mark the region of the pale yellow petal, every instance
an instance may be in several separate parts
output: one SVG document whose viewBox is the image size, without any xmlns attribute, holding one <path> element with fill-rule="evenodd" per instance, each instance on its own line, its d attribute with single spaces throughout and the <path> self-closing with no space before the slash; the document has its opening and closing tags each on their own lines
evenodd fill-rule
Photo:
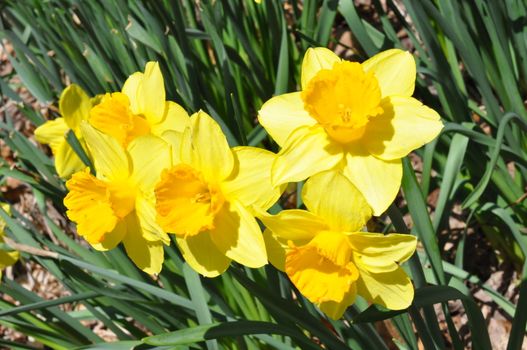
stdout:
<svg viewBox="0 0 527 350">
<path fill-rule="evenodd" d="M 171 242 L 168 236 L 161 227 L 156 220 L 157 213 L 155 208 L 154 199 L 145 198 L 147 196 L 151 196 L 151 194 L 147 193 L 146 194 L 137 196 L 135 209 L 142 232 L 142 236 L 149 241 L 161 241 L 167 245 Z"/>
<path fill-rule="evenodd" d="M 77 132 L 82 120 L 88 120 L 89 114 L 92 104 L 90 98 L 82 88 L 76 84 L 72 84 L 63 90 L 59 100 L 59 110 L 67 125 L 73 130 Z"/>
<path fill-rule="evenodd" d="M 132 141 L 127 148 L 132 164 L 132 178 L 142 191 L 146 193 L 152 192 L 155 185 L 159 180 L 163 170 L 170 167 L 171 150 L 170 145 L 161 138 L 151 135 L 147 135 L 136 138 Z"/>
<path fill-rule="evenodd" d="M 392 49 L 381 52 L 361 64 L 366 72 L 373 71 L 377 79 L 381 89 L 381 93 L 383 97 L 392 95 L 411 96 L 414 92 L 416 76 L 416 65 L 412 54 L 407 51 L 403 51 L 398 49 Z"/>
<path fill-rule="evenodd" d="M 164 258 L 164 252 L 163 243 L 160 241 L 150 241 L 145 238 L 142 233 L 142 229 L 137 218 L 134 214 L 130 214 L 127 218 L 127 231 L 123 241 L 125 249 L 127 254 L 138 268 L 149 274 L 156 274 L 161 271 Z"/>
<path fill-rule="evenodd" d="M 92 156 L 94 161 L 94 165 L 99 178 L 104 178 L 110 180 L 116 180 L 128 177 L 129 173 L 129 167 L 127 155 L 119 143 L 113 138 L 102 133 L 87 123 L 81 123 L 81 131 Z"/>
<path fill-rule="evenodd" d="M 279 185 L 284 183 L 301 181 L 315 174 L 335 167 L 344 157 L 342 146 L 332 141 L 322 127 L 301 127 L 294 131 L 279 154 L 273 165 L 271 173 L 272 181 L 273 185 Z"/>
<path fill-rule="evenodd" d="M 190 128 L 187 128 L 186 131 L 180 132 L 169 130 L 165 131 L 160 137 L 166 142 L 167 142 L 170 148 L 170 165 L 172 166 L 178 164 L 182 162 L 181 156 L 183 144 L 184 141 L 190 143 L 190 137 L 185 137 L 185 133 L 190 134 Z M 186 148 L 190 150 L 190 145 Z M 188 160 L 187 163 L 191 163 Z"/>
<path fill-rule="evenodd" d="M 326 48 L 320 47 L 315 48 L 309 48 L 306 52 L 302 64 L 301 80 L 302 90 L 306 87 L 310 79 L 314 77 L 321 69 L 331 69 L 336 62 L 340 62 L 341 60 L 335 53 L 330 50 Z"/>
<path fill-rule="evenodd" d="M 286 242 L 275 235 L 268 229 L 263 231 L 263 236 L 268 257 L 269 262 L 276 268 L 281 271 L 285 272 L 285 260 L 287 248 L 288 247 Z"/>
<path fill-rule="evenodd" d="M 69 128 L 64 119 L 65 118 L 56 118 L 56 119 L 48 121 L 36 128 L 34 133 L 35 135 L 35 139 L 40 143 L 49 145 L 53 152 L 56 153 L 60 145 L 66 142 L 65 136 L 69 130 Z"/>
<path fill-rule="evenodd" d="M 293 131 L 302 126 L 311 126 L 317 123 L 304 108 L 304 103 L 299 92 L 295 92 L 272 97 L 263 105 L 258 113 L 258 119 L 260 123 L 279 146 L 283 147 Z"/>
<path fill-rule="evenodd" d="M 257 268 L 267 264 L 267 257 L 262 233 L 256 220 L 252 214 L 240 204 L 235 201 L 229 203 L 225 203 L 221 211 L 216 214 L 214 222 L 215 228 L 210 230 L 211 239 L 222 253 L 229 258 L 248 267 Z"/>
<path fill-rule="evenodd" d="M 347 154 L 346 159 L 347 164 L 344 170 L 344 174 L 363 195 L 370 206 L 373 210 L 373 215 L 378 216 L 384 212 L 395 199 L 400 187 L 402 179 L 402 164 L 400 159 L 385 161 L 370 155 L 357 155 Z"/>
<path fill-rule="evenodd" d="M 208 182 L 219 182 L 228 177 L 232 172 L 234 165 L 234 157 L 225 137 L 220 127 L 209 115 L 202 111 L 200 111 L 191 116 L 192 140 L 193 151 L 192 154 L 192 165 L 201 171 Z"/>
<path fill-rule="evenodd" d="M 364 139 L 364 142 L 369 152 L 379 158 L 387 160 L 395 159 L 404 157 L 412 151 L 431 141 L 441 132 L 443 125 L 438 114 L 432 109 L 424 105 L 416 99 L 409 97 L 392 96 L 383 100 L 382 107 L 385 112 L 381 115 L 371 119 L 367 126 Z"/>
<path fill-rule="evenodd" d="M 377 233 L 358 232 L 349 234 L 349 241 L 353 248 L 355 256 L 355 260 L 362 268 L 372 272 L 379 273 L 392 271 L 398 268 L 399 264 L 408 260 L 415 252 L 417 241 L 416 237 L 408 234 L 389 234 L 385 235 Z"/>
<path fill-rule="evenodd" d="M 222 192 L 227 198 L 231 198 L 238 201 L 246 207 L 254 206 L 266 210 L 274 204 L 279 198 L 284 189 L 284 186 L 272 186 L 271 181 L 271 167 L 277 155 L 269 151 L 253 147 L 237 147 L 233 149 L 233 153 L 235 160 L 233 174 L 222 183 Z"/>
<path fill-rule="evenodd" d="M 309 210 L 318 216 L 324 219 L 329 226 L 331 230 L 340 231 L 360 231 L 371 217 L 372 211 L 365 198 L 346 177 L 339 172 L 334 170 L 320 173 L 313 176 L 307 180 L 302 193 L 302 198 L 304 203 Z"/>
<path fill-rule="evenodd" d="M 414 289 L 410 280 L 402 268 L 398 267 L 395 271 L 384 273 L 371 273 L 366 270 L 360 269 L 360 276 L 357 282 L 357 290 L 358 294 L 367 300 L 385 307 L 391 310 L 402 310 L 409 307 L 414 297 Z"/>
<path fill-rule="evenodd" d="M 356 298 L 357 292 L 357 288 L 355 282 L 350 289 L 350 291 L 346 294 L 344 298 L 341 302 L 329 301 L 323 302 L 318 305 L 321 311 L 327 315 L 334 320 L 337 320 L 341 318 L 348 307 L 353 304 Z"/>
<path fill-rule="evenodd" d="M 273 232 L 274 235 L 286 240 L 292 240 L 297 245 L 301 245 L 306 243 L 314 237 L 318 233 L 329 229 L 329 226 L 325 223 L 323 219 L 308 211 L 297 209 L 291 209 L 289 210 L 283 210 L 275 215 L 260 215 L 259 218 L 269 230 Z"/>
<path fill-rule="evenodd" d="M 157 123 L 151 125 L 151 131 L 154 135 L 158 136 L 162 136 L 165 131 L 169 131 L 183 132 L 190 124 L 190 119 L 188 114 L 183 107 L 176 103 L 171 101 L 166 101 L 164 115 L 161 121 Z"/>
<path fill-rule="evenodd" d="M 161 71 L 157 62 L 147 62 L 144 73 L 140 80 L 136 77 L 129 83 L 129 89 L 133 91 L 133 85 L 137 83 L 137 91 L 135 101 L 130 101 L 132 106 L 137 105 L 137 114 L 142 114 L 148 121 L 151 124 L 159 123 L 163 118 L 165 109 L 165 90 L 163 77 Z M 133 96 L 129 96 L 131 100 L 133 99 Z"/>
<path fill-rule="evenodd" d="M 66 140 L 57 148 L 55 155 L 55 166 L 57 173 L 61 178 L 66 179 L 76 172 L 83 170 L 86 166 Z"/>
<path fill-rule="evenodd" d="M 206 277 L 215 277 L 221 274 L 229 267 L 231 260 L 222 253 L 216 246 L 212 240 L 209 232 L 203 232 L 196 235 L 185 238 L 176 237 L 178 246 L 186 262 L 197 272 Z"/>
<path fill-rule="evenodd" d="M 140 114 L 139 107 L 139 99 L 138 95 L 141 91 L 139 89 L 142 83 L 144 74 L 141 72 L 135 72 L 127 78 L 124 84 L 121 92 L 128 96 L 130 103 L 130 108 L 134 114 Z"/>
<path fill-rule="evenodd" d="M 2 269 L 6 267 L 11 266 L 17 262 L 21 254 L 17 251 L 8 251 L 0 250 L 0 269 Z"/>
<path fill-rule="evenodd" d="M 112 249 L 116 247 L 123 239 L 127 231 L 126 220 L 122 220 L 117 223 L 115 227 L 112 231 L 105 234 L 102 239 L 99 243 L 90 243 L 93 248 L 99 251 L 107 251 Z"/>
</svg>

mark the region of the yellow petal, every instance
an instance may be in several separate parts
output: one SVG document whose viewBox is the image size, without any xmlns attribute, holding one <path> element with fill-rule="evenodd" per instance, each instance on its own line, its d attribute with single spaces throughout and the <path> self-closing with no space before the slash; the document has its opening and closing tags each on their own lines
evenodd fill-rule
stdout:
<svg viewBox="0 0 527 350">
<path fill-rule="evenodd" d="M 76 172 L 83 170 L 86 166 L 66 140 L 57 148 L 55 155 L 55 166 L 57 173 L 61 178 L 66 179 Z"/>
<path fill-rule="evenodd" d="M 443 127 L 440 117 L 434 110 L 424 105 L 416 99 L 409 97 L 392 96 L 382 101 L 382 106 L 384 113 L 380 116 L 371 119 L 367 126 L 364 139 L 366 147 L 370 153 L 381 159 L 390 160 L 404 157 L 412 151 L 431 141 L 439 134 Z"/>
<path fill-rule="evenodd" d="M 414 289 L 410 280 L 402 268 L 398 267 L 395 271 L 384 273 L 372 273 L 366 270 L 360 269 L 360 276 L 357 282 L 357 288 L 358 294 L 369 301 L 383 306 L 391 310 L 402 310 L 409 307 L 414 297 Z"/>
<path fill-rule="evenodd" d="M 284 210 L 275 215 L 262 215 L 258 217 L 271 232 L 282 239 L 294 241 L 295 245 L 300 245 L 304 244 L 306 240 L 310 240 L 318 233 L 329 229 L 326 223 L 319 217 L 312 213 L 305 210 L 296 209 Z M 305 241 L 302 243 L 298 242 L 300 241 Z"/>
<path fill-rule="evenodd" d="M 186 262 L 196 271 L 202 275 L 208 277 L 215 277 L 221 274 L 229 267 L 231 260 L 220 251 L 213 242 L 209 232 L 202 232 L 194 236 L 189 236 L 185 238 L 176 237 L 178 246 Z"/>
<path fill-rule="evenodd" d="M 123 241 L 127 255 L 128 255 L 138 268 L 149 274 L 156 274 L 161 271 L 164 258 L 163 242 L 159 241 L 150 241 L 145 238 L 142 233 L 142 229 L 136 216 L 132 213 L 126 218 L 127 226 L 127 231 Z"/>
<path fill-rule="evenodd" d="M 276 158 L 276 154 L 262 149 L 251 147 L 237 147 L 233 149 L 233 153 L 235 160 L 233 174 L 222 183 L 222 191 L 225 196 L 236 200 L 243 204 L 246 207 L 256 206 L 264 210 L 266 210 L 274 204 L 278 199 L 283 191 L 284 186 L 273 187 L 271 183 L 271 167 L 273 162 Z"/>
<path fill-rule="evenodd" d="M 117 223 L 115 227 L 112 231 L 105 234 L 102 239 L 99 243 L 91 243 L 93 248 L 99 251 L 107 251 L 112 249 L 116 247 L 123 239 L 127 231 L 126 220 L 122 220 Z"/>
<path fill-rule="evenodd" d="M 161 240 L 167 245 L 171 242 L 168 236 L 161 227 L 156 220 L 157 213 L 155 207 L 155 198 L 149 199 L 143 195 L 139 195 L 136 199 L 136 204 L 135 208 L 139 223 L 142 231 L 142 235 L 146 240 L 151 241 L 157 241 Z M 147 193 L 146 195 L 148 196 L 151 194 Z"/>
<path fill-rule="evenodd" d="M 381 52 L 362 63 L 363 67 L 366 72 L 373 71 L 381 88 L 381 93 L 383 97 L 392 95 L 411 96 L 414 92 L 416 76 L 416 66 L 414 58 L 408 51 L 404 51 L 397 49 L 392 49 Z"/>
<path fill-rule="evenodd" d="M 48 121 L 43 124 L 34 130 L 35 139 L 40 143 L 49 145 L 55 155 L 60 145 L 66 142 L 65 136 L 69 129 L 69 128 L 64 119 L 65 118 L 56 118 L 56 119 Z"/>
<path fill-rule="evenodd" d="M 415 251 L 417 242 L 416 237 L 408 234 L 391 234 L 385 235 L 377 233 L 358 232 L 349 234 L 349 241 L 353 248 L 355 256 L 355 260 L 362 268 L 375 273 L 387 272 L 392 271 L 398 268 L 399 264 L 405 262 L 412 256 Z"/>
<path fill-rule="evenodd" d="M 302 90 L 306 87 L 310 79 L 314 77 L 321 69 L 331 69 L 334 63 L 342 61 L 335 53 L 330 50 L 326 48 L 320 47 L 315 48 L 309 48 L 306 52 L 302 64 L 301 80 Z"/>
<path fill-rule="evenodd" d="M 263 266 L 267 263 L 267 257 L 262 233 L 258 224 L 254 216 L 238 202 L 234 201 L 229 203 L 224 204 L 222 209 L 216 216 L 214 222 L 215 227 L 210 230 L 211 239 L 220 251 L 224 253 L 227 257 L 239 263 L 249 267 L 256 268 Z"/>
<path fill-rule="evenodd" d="M 159 180 L 163 170 L 170 167 L 171 148 L 164 140 L 158 137 L 150 135 L 146 135 L 137 138 L 132 141 L 127 148 L 132 164 L 132 178 L 145 193 L 152 192 L 155 185 Z"/>
<path fill-rule="evenodd" d="M 323 302 L 319 304 L 319 309 L 335 321 L 341 318 L 348 307 L 354 303 L 356 296 L 357 290 L 356 284 L 352 284 L 352 286 L 349 291 L 341 302 L 329 301 Z"/>
<path fill-rule="evenodd" d="M 281 271 L 285 272 L 285 262 L 287 247 L 288 247 L 286 242 L 275 235 L 268 229 L 263 232 L 263 236 L 268 257 L 269 262 L 276 268 Z"/>
<path fill-rule="evenodd" d="M 154 135 L 161 136 L 164 132 L 169 130 L 183 133 L 182 132 L 190 125 L 190 121 L 189 116 L 185 109 L 176 103 L 169 101 L 165 101 L 165 109 L 163 119 L 158 123 L 151 125 L 151 131 Z"/>
<path fill-rule="evenodd" d="M 144 74 L 140 76 L 136 74 L 132 75 L 129 79 L 131 79 L 129 83 L 125 85 L 126 89 L 123 88 L 123 92 L 127 94 L 130 90 L 131 95 L 135 89 L 135 85 L 137 85 L 135 96 L 129 96 L 132 106 L 136 107 L 135 114 L 143 114 L 150 124 L 158 123 L 163 119 L 165 108 L 165 90 L 163 77 L 161 71 L 157 62 L 148 62 L 146 65 Z"/>
<path fill-rule="evenodd" d="M 0 269 L 2 269 L 6 267 L 11 266 L 17 262 L 19 258 L 20 254 L 18 251 L 6 251 L 0 250 Z"/>
<path fill-rule="evenodd" d="M 130 108 L 134 114 L 140 114 L 139 107 L 139 100 L 138 96 L 140 87 L 142 83 L 144 73 L 140 72 L 135 72 L 127 78 L 123 86 L 122 91 L 128 97 L 130 101 Z"/>
<path fill-rule="evenodd" d="M 192 140 L 193 149 L 192 158 L 192 163 L 194 167 L 202 172 L 206 180 L 210 182 L 219 182 L 230 175 L 234 166 L 234 157 L 225 137 L 220 127 L 209 115 L 202 111 L 200 111 L 191 116 Z"/>
<path fill-rule="evenodd" d="M 315 174 L 332 168 L 338 164 L 343 158 L 342 146 L 332 141 L 328 136 L 322 127 L 301 127 L 294 131 L 279 154 L 273 165 L 271 173 L 272 181 L 273 185 L 279 185 L 284 183 L 301 181 Z"/>
<path fill-rule="evenodd" d="M 329 226 L 331 230 L 340 231 L 360 231 L 371 217 L 372 211 L 364 197 L 346 177 L 339 172 L 334 170 L 320 173 L 313 176 L 307 180 L 302 193 L 302 198 L 307 208 L 316 215 L 324 219 Z"/>
<path fill-rule="evenodd" d="M 294 92 L 273 97 L 264 104 L 258 113 L 258 119 L 260 123 L 279 146 L 283 147 L 293 131 L 302 126 L 311 126 L 316 124 L 316 120 L 312 118 L 304 108 L 304 103 L 299 92 Z"/>
<path fill-rule="evenodd" d="M 102 133 L 87 123 L 81 123 L 81 130 L 89 150 L 93 157 L 95 167 L 97 172 L 97 176 L 103 178 L 110 180 L 116 180 L 128 177 L 129 173 L 129 167 L 127 155 L 118 142 L 113 138 Z"/>
<path fill-rule="evenodd" d="M 378 216 L 382 214 L 394 200 L 400 188 L 402 177 L 402 164 L 400 159 L 385 161 L 369 155 L 358 155 L 346 154 L 347 165 L 344 169 L 344 174 L 362 194 L 366 199 L 368 203 L 373 210 L 373 215 Z"/>
<path fill-rule="evenodd" d="M 72 130 L 77 131 L 80 126 L 81 121 L 88 119 L 90 110 L 92 106 L 90 98 L 82 88 L 76 84 L 72 84 L 63 90 L 59 100 L 59 110 L 66 123 Z"/>
</svg>

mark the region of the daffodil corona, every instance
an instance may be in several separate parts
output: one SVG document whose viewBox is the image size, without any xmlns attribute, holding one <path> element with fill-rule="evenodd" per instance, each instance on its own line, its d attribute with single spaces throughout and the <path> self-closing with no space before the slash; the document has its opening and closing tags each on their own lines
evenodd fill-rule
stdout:
<svg viewBox="0 0 527 350">
<path fill-rule="evenodd" d="M 264 214 L 261 218 L 267 228 L 264 234 L 269 258 L 272 264 L 285 272 L 303 295 L 334 319 L 340 318 L 347 307 L 353 303 L 357 294 L 372 302 L 393 310 L 405 309 L 410 305 L 414 294 L 412 283 L 399 264 L 410 258 L 416 247 L 416 237 L 404 234 L 385 234 L 360 232 L 372 215 L 371 209 L 361 194 L 346 177 L 335 171 L 325 171 L 308 179 L 303 189 L 302 198 L 308 210 L 285 210 L 274 216 Z"/>
<path fill-rule="evenodd" d="M 163 261 L 163 243 L 168 244 L 169 238 L 155 220 L 154 184 L 158 181 L 162 170 L 170 164 L 170 146 L 160 138 L 149 135 L 136 138 L 124 150 L 119 142 L 113 138 L 100 132 L 85 122 L 81 127 L 83 136 L 94 159 L 96 176 L 92 175 L 88 169 L 76 173 L 65 183 L 69 191 L 64 200 L 68 217 L 77 224 L 77 231 L 97 250 L 110 250 L 122 241 L 127 253 L 137 266 L 147 273 L 158 273 L 161 269 Z"/>
<path fill-rule="evenodd" d="M 272 182 L 276 184 L 303 180 L 319 172 L 332 169 L 342 171 L 364 196 L 373 210 L 374 215 L 381 215 L 394 199 L 400 187 L 402 172 L 401 158 L 410 152 L 435 138 L 443 127 L 438 114 L 412 97 L 416 76 L 416 69 L 413 57 L 407 52 L 395 49 L 382 52 L 361 64 L 342 60 L 328 49 L 318 48 L 307 50 L 302 67 L 302 91 L 274 97 L 264 104 L 259 112 L 259 120 L 262 125 L 282 148 L 272 168 Z"/>
<path fill-rule="evenodd" d="M 268 262 L 265 247 L 260 228 L 254 216 L 255 212 L 268 209 L 279 197 L 281 193 L 279 188 L 273 188 L 270 182 L 270 167 L 275 158 L 274 153 L 251 147 L 242 147 L 230 148 L 225 137 L 217 123 L 205 113 L 200 111 L 190 118 L 190 128 L 180 137 L 175 133 L 169 133 L 166 138 L 172 140 L 173 149 L 180 149 L 179 154 L 172 154 L 172 166 L 164 170 L 155 188 L 157 219 L 161 227 L 167 232 L 175 234 L 179 248 L 188 264 L 203 276 L 215 277 L 226 270 L 232 259 L 248 267 L 260 267 Z"/>
</svg>

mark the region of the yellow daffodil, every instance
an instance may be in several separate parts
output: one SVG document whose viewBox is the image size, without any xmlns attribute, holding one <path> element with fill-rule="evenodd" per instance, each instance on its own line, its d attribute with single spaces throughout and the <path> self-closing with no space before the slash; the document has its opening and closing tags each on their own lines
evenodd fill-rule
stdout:
<svg viewBox="0 0 527 350">
<path fill-rule="evenodd" d="M 17 251 L 0 249 L 0 279 L 2 276 L 2 270 L 7 267 L 13 265 L 18 261 L 19 257 L 19 252 Z M 6 223 L 1 217 L 0 219 L 0 244 L 4 244 L 4 231 Z M 6 203 L 1 203 L 0 206 L 5 212 L 10 213 L 10 206 Z"/>
<path fill-rule="evenodd" d="M 150 135 L 141 136 L 130 142 L 126 150 L 113 138 L 100 132 L 86 123 L 82 123 L 82 132 L 94 160 L 96 176 L 91 175 L 88 169 L 75 173 L 66 184 L 69 192 L 64 200 L 68 217 L 77 224 L 77 231 L 97 250 L 110 250 L 122 241 L 128 255 L 140 269 L 150 274 L 160 272 L 163 261 L 163 243 L 168 244 L 170 239 L 156 222 L 154 190 L 154 185 L 159 179 L 162 170 L 170 164 L 170 146 L 160 138 Z"/>
<path fill-rule="evenodd" d="M 336 171 L 325 171 L 308 179 L 303 189 L 302 198 L 308 210 L 285 210 L 274 216 L 263 214 L 261 219 L 267 227 L 264 235 L 270 262 L 278 268 L 284 271 L 302 294 L 333 319 L 339 319 L 347 307 L 353 303 L 357 294 L 372 302 L 393 310 L 405 309 L 410 305 L 414 294 L 412 283 L 404 271 L 399 265 L 411 257 L 416 248 L 416 237 L 405 234 L 385 234 L 360 232 L 370 218 L 372 211 L 365 199 L 345 176 Z"/>
<path fill-rule="evenodd" d="M 331 169 L 340 169 L 365 197 L 376 216 L 382 214 L 394 199 L 400 187 L 402 172 L 401 158 L 435 138 L 443 127 L 438 114 L 412 97 L 416 76 L 416 64 L 410 53 L 395 49 L 382 52 L 361 64 L 342 60 L 327 48 L 316 48 L 307 50 L 303 61 L 301 82 L 303 91 L 276 96 L 264 104 L 259 113 L 259 122 L 282 148 L 272 170 L 273 185 L 303 180 L 319 172 Z"/>
<path fill-rule="evenodd" d="M 67 133 L 71 128 L 82 145 L 85 147 L 80 130 L 80 125 L 82 120 L 87 120 L 92 106 L 97 103 L 97 98 L 91 99 L 79 85 L 72 84 L 63 91 L 59 100 L 59 110 L 62 117 L 51 120 L 38 127 L 35 131 L 35 137 L 38 142 L 49 145 L 55 158 L 55 165 L 58 175 L 62 178 L 68 178 L 74 173 L 86 167 L 86 166 L 71 147 L 66 139 Z"/>
<path fill-rule="evenodd" d="M 280 189 L 270 185 L 270 169 L 276 155 L 268 151 L 251 147 L 241 147 L 229 148 L 227 141 L 219 126 L 210 116 L 200 111 L 190 118 L 190 127 L 184 134 L 182 139 L 173 133 L 164 137 L 173 141 L 174 149 L 180 149 L 180 153 L 173 154 L 172 166 L 164 171 L 155 189 L 157 216 L 160 226 L 167 232 L 174 233 L 180 250 L 184 258 L 191 267 L 204 276 L 211 277 L 217 276 L 227 269 L 232 260 L 250 267 L 260 267 L 268 262 L 261 230 L 253 214 L 257 210 L 267 210 L 280 196 Z"/>
<path fill-rule="evenodd" d="M 90 111 L 89 123 L 100 131 L 113 137 L 124 147 L 134 139 L 140 136 L 149 134 L 160 136 L 167 130 L 183 131 L 188 124 L 188 113 L 179 105 L 170 101 L 165 101 L 165 90 L 163 77 L 158 62 L 147 62 L 144 73 L 138 72 L 131 75 L 126 81 L 121 92 L 108 93 L 102 97 L 101 102 Z"/>
</svg>

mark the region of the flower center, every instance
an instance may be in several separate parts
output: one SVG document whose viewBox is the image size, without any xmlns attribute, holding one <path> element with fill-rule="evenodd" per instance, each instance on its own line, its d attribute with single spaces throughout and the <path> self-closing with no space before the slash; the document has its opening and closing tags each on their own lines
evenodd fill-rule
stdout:
<svg viewBox="0 0 527 350">
<path fill-rule="evenodd" d="M 74 174 L 71 179 L 67 181 L 66 185 L 69 191 L 64 200 L 64 204 L 68 209 L 67 214 L 70 219 L 77 223 L 78 232 L 83 236 L 91 243 L 97 243 L 101 242 L 105 234 L 112 231 L 117 223 L 132 211 L 134 210 L 135 202 L 135 190 L 126 182 L 106 182 L 96 178 L 87 171 L 82 171 Z"/>
<path fill-rule="evenodd" d="M 293 247 L 286 255 L 286 261 L 285 270 L 291 280 L 300 291 L 311 301 L 315 303 L 320 303 L 328 301 L 341 302 L 350 291 L 354 282 L 358 279 L 359 275 L 358 269 L 351 260 L 352 252 L 352 248 L 345 233 L 325 231 L 318 234 L 306 245 L 299 247 Z"/>
<path fill-rule="evenodd" d="M 162 172 L 160 180 L 155 187 L 157 217 L 160 225 L 165 231 L 184 236 L 195 235 L 202 231 L 209 230 L 214 228 L 214 218 L 224 203 L 224 199 L 221 193 L 217 187 L 205 181 L 201 173 L 189 165 L 185 164 L 180 164 Z"/>
<path fill-rule="evenodd" d="M 343 61 L 334 64 L 333 69 L 322 69 L 311 79 L 302 94 L 305 108 L 313 118 L 317 120 L 319 124 L 323 126 L 330 137 L 340 143 L 346 144 L 360 139 L 364 134 L 369 119 L 384 112 L 380 105 L 381 99 L 380 88 L 373 72 L 366 73 L 360 64 L 355 62 Z"/>
<path fill-rule="evenodd" d="M 118 140 L 120 144 L 124 147 L 135 138 L 150 133 L 150 126 L 147 120 L 142 116 L 133 114 L 130 107 L 130 102 L 126 94 L 118 92 L 110 94 L 107 94 L 102 98 L 100 103 L 92 108 L 90 112 L 89 123 L 100 131 L 113 137 Z"/>
</svg>

